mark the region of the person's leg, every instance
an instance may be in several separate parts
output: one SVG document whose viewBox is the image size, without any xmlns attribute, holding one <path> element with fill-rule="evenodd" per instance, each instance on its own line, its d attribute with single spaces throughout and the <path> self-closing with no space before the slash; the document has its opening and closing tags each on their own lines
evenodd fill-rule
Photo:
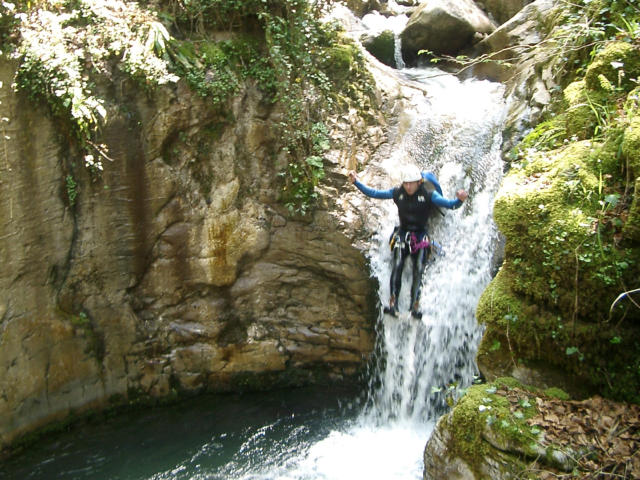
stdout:
<svg viewBox="0 0 640 480">
<path fill-rule="evenodd" d="M 390 290 L 389 313 L 396 314 L 397 310 L 397 303 L 401 289 L 402 277 L 402 273 L 407 254 L 407 249 L 401 244 L 395 244 L 393 251 L 393 261 L 392 270 L 390 278 Z"/>
<path fill-rule="evenodd" d="M 429 258 L 430 248 L 422 248 L 412 255 L 413 265 L 413 269 L 412 273 L 413 275 L 411 291 L 411 314 L 416 318 L 421 318 L 422 315 L 420 311 L 420 299 L 423 275 Z"/>
</svg>

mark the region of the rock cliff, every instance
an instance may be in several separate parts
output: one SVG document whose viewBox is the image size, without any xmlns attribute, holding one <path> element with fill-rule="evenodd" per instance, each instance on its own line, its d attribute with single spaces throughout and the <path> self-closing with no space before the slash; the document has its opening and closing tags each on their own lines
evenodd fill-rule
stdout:
<svg viewBox="0 0 640 480">
<path fill-rule="evenodd" d="M 115 405 L 141 397 L 167 398 L 177 393 L 294 385 L 311 382 L 354 380 L 372 348 L 375 301 L 369 301 L 374 289 L 362 251 L 353 246 L 358 226 L 344 220 L 349 207 L 336 199 L 347 183 L 339 173 L 353 158 L 335 152 L 314 217 L 297 219 L 288 216 L 280 203 L 274 148 L 274 125 L 284 115 L 249 82 L 230 103 L 225 117 L 180 81 L 147 94 L 125 77 L 99 86 L 105 94 L 108 119 L 100 134 L 111 161 L 103 158 L 104 170 L 99 176 L 71 159 L 79 157 L 44 107 L 11 90 L 16 64 L 3 58 L 0 67 L 3 149 L 0 171 L 0 259 L 0 447 L 39 426 L 88 408 Z M 355 113 L 333 121 L 336 141 L 373 133 Z M 369 135 L 370 141 L 360 141 L 359 158 L 365 160 L 378 137 Z"/>
</svg>

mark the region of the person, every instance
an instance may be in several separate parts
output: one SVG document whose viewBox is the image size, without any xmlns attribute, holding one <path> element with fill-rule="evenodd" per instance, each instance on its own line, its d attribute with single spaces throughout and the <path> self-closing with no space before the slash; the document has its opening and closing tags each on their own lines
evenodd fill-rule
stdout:
<svg viewBox="0 0 640 480">
<path fill-rule="evenodd" d="M 455 199 L 447 199 L 442 196 L 440 187 L 434 175 L 429 172 L 421 172 L 416 165 L 407 165 L 401 172 L 402 185 L 386 190 L 378 190 L 367 186 L 360 182 L 355 171 L 348 172 L 349 179 L 363 194 L 376 199 L 393 199 L 397 207 L 400 224 L 394 231 L 390 241 L 393 254 L 393 263 L 390 281 L 390 292 L 389 306 L 384 308 L 385 312 L 397 317 L 399 293 L 401 289 L 402 273 L 406 258 L 410 256 L 413 261 L 413 276 L 411 288 L 411 316 L 421 319 L 420 300 L 422 278 L 431 250 L 431 241 L 428 234 L 428 220 L 435 206 L 451 209 L 459 208 L 468 197 L 466 190 L 457 190 Z"/>
</svg>

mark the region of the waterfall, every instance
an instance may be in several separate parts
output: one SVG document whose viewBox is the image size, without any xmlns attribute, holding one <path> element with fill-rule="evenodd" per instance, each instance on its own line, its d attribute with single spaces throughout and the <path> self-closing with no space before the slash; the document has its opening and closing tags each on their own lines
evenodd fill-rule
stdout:
<svg viewBox="0 0 640 480">
<path fill-rule="evenodd" d="M 401 47 L 401 38 L 398 32 L 394 30 L 394 58 L 396 65 L 397 69 L 405 69 L 405 64 L 402 56 Z"/>
<path fill-rule="evenodd" d="M 371 380 L 369 403 L 364 414 L 367 420 L 380 424 L 396 421 L 414 423 L 437 418 L 460 391 L 471 383 L 476 372 L 475 355 L 482 332 L 475 319 L 475 307 L 480 295 L 490 280 L 493 252 L 498 235 L 492 219 L 492 202 L 502 176 L 502 165 L 500 151 L 502 127 L 506 110 L 502 98 L 502 85 L 472 80 L 462 82 L 436 69 L 402 71 L 405 76 L 424 85 L 428 94 L 426 102 L 414 104 L 405 114 L 407 126 L 393 157 L 383 163 L 390 174 L 409 157 L 425 171 L 433 171 L 440 180 L 445 197 L 453 198 L 457 189 L 465 188 L 471 195 L 459 210 L 444 210 L 444 218 L 437 215 L 432 219 L 430 232 L 441 248 L 425 271 L 421 301 L 423 320 L 417 320 L 405 314 L 396 319 L 381 315 L 379 326 L 378 362 Z M 380 285 L 380 304 L 388 304 L 391 261 L 388 239 L 397 221 L 397 211 L 391 200 L 379 207 L 377 231 L 370 250 L 371 264 Z M 409 310 L 409 300 L 411 261 L 407 259 L 399 301 L 400 311 Z"/>
<path fill-rule="evenodd" d="M 364 16 L 361 23 L 365 31 L 373 35 L 377 35 L 386 30 L 393 32 L 394 46 L 394 59 L 397 69 L 404 69 L 405 65 L 401 51 L 401 40 L 400 35 L 408 21 L 408 16 L 402 12 L 407 8 L 399 6 L 392 0 L 389 0 L 387 7 L 389 11 L 394 11 L 399 14 L 386 17 L 375 11 Z M 351 16 L 343 10 L 340 12 L 343 22 L 345 16 Z M 364 30 L 357 30 L 358 34 L 353 35 L 356 40 L 359 34 Z M 352 24 L 357 23 L 357 21 L 350 20 Z M 353 27 L 351 33 L 355 33 Z"/>
<path fill-rule="evenodd" d="M 398 182 L 397 169 L 409 157 L 423 169 L 434 172 L 438 177 L 446 197 L 453 197 L 457 189 L 464 188 L 471 195 L 460 209 L 445 211 L 445 216 L 433 218 L 430 234 L 441 246 L 441 254 L 435 256 L 424 275 L 421 303 L 424 318 L 417 320 L 405 313 L 396 319 L 380 314 L 375 364 L 372 370 L 367 403 L 355 421 L 311 445 L 298 465 L 277 477 L 295 480 L 345 480 L 355 478 L 378 480 L 422 479 L 424 447 L 438 418 L 465 388 L 471 384 L 476 373 L 475 355 L 482 331 L 475 318 L 476 303 L 491 277 L 493 251 L 498 233 L 492 219 L 492 204 L 502 176 L 501 135 L 506 110 L 501 85 L 484 81 L 463 81 L 433 68 L 397 71 L 403 82 L 415 85 L 416 96 L 406 102 L 388 157 L 374 159 L 370 168 L 372 172 L 385 171 L 385 175 L 374 179 L 377 185 L 390 187 Z M 373 273 L 379 280 L 380 305 L 388 303 L 391 256 L 387 241 L 397 221 L 397 209 L 391 200 L 371 200 L 367 205 L 375 233 L 369 252 Z M 407 259 L 399 302 L 401 313 L 409 309 L 410 263 Z"/>
</svg>

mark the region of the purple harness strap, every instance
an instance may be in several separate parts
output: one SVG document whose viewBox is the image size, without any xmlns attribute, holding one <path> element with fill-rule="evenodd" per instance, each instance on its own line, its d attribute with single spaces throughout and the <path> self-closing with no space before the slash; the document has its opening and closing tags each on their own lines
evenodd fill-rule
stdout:
<svg viewBox="0 0 640 480">
<path fill-rule="evenodd" d="M 415 254 L 418 250 L 430 247 L 430 243 L 427 235 L 425 235 L 420 242 L 415 233 L 411 231 L 410 240 L 410 250 L 411 254 Z"/>
</svg>

